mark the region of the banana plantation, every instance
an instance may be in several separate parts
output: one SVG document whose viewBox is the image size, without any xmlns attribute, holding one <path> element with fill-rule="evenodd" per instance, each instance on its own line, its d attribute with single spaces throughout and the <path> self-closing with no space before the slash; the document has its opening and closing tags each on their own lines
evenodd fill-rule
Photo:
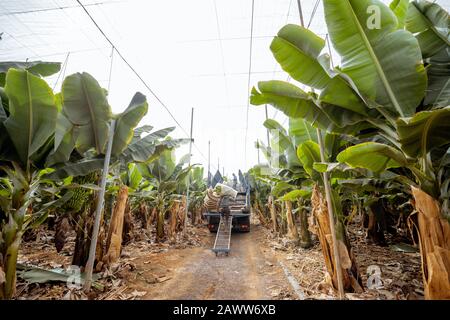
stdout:
<svg viewBox="0 0 450 320">
<path fill-rule="evenodd" d="M 449 1 L 421 0 L 293 0 L 199 1 L 193 10 L 180 2 L 180 11 L 192 10 L 196 22 L 173 21 L 176 26 L 149 30 L 148 44 L 142 44 L 132 9 L 153 5 L 154 19 L 168 14 L 162 0 L 159 5 L 130 0 L 121 2 L 8 0 L 0 9 L 0 147 L 0 300 L 311 300 L 450 300 L 450 64 Z M 58 39 L 58 32 L 74 31 L 72 40 L 52 43 L 51 48 L 69 47 L 45 54 L 51 45 L 45 42 L 50 22 L 58 27 L 48 39 Z M 209 22 L 216 32 L 201 32 Z M 75 58 L 96 53 L 99 59 Z M 138 34 L 129 40 L 127 31 Z"/>
</svg>

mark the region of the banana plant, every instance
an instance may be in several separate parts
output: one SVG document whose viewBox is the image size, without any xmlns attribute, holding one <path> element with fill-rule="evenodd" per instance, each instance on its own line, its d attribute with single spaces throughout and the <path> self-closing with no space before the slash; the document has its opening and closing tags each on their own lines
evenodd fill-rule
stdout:
<svg viewBox="0 0 450 320">
<path fill-rule="evenodd" d="M 294 85 L 277 81 L 261 82 L 252 91 L 252 103 L 259 104 L 269 103 L 290 116 L 305 119 L 316 127 L 339 134 L 345 133 L 364 139 L 371 136 L 382 141 L 357 144 L 345 150 L 336 159 L 354 167 L 363 167 L 377 172 L 399 170 L 411 187 L 419 217 L 419 231 L 422 239 L 421 252 L 423 256 L 425 293 L 427 298 L 448 298 L 440 285 L 443 275 L 450 273 L 448 243 L 441 239 L 448 238 L 448 223 L 442 216 L 447 209 L 442 206 L 448 194 L 448 168 L 444 160 L 449 149 L 448 94 L 449 46 L 448 13 L 438 5 L 425 1 L 416 1 L 406 4 L 402 1 L 394 1 L 389 8 L 380 1 L 323 0 L 325 17 L 330 39 L 341 60 L 339 68 L 330 69 L 329 58 L 326 54 L 320 55 L 325 41 L 308 30 L 297 26 L 289 25 L 281 29 L 271 46 L 273 54 L 282 67 L 294 79 L 321 92 L 306 93 Z M 368 23 L 371 18 L 368 9 L 373 4 L 379 8 L 379 26 L 375 27 Z M 430 230 L 443 230 L 436 241 L 429 241 Z M 426 216 L 433 216 L 433 222 L 427 221 Z"/>
<path fill-rule="evenodd" d="M 140 196 L 150 202 L 156 213 L 156 240 L 161 241 L 165 236 L 164 223 L 166 214 L 172 206 L 174 200 L 179 200 L 186 189 L 186 180 L 192 169 L 196 165 L 186 166 L 189 160 L 188 154 L 181 158 L 177 164 L 174 150 L 165 150 L 156 160 L 150 163 L 141 163 L 137 165 L 142 177 L 150 182 L 150 186 L 141 192 Z"/>
<path fill-rule="evenodd" d="M 15 294 L 16 264 L 18 252 L 24 230 L 24 223 L 26 214 L 32 214 L 31 210 L 34 195 L 39 185 L 41 176 L 37 174 L 42 158 L 46 155 L 41 151 L 48 146 L 55 131 L 58 110 L 54 100 L 54 95 L 51 89 L 43 79 L 25 70 L 9 69 L 5 78 L 4 94 L 1 106 L 3 117 L 0 127 L 3 142 L 2 146 L 2 172 L 10 182 L 12 186 L 10 195 L 2 196 L 2 213 L 0 241 L 1 245 L 0 258 L 0 272 L 4 279 L 0 285 L 0 299 L 9 299 Z M 3 105 L 7 98 L 8 111 L 4 110 Z"/>
<path fill-rule="evenodd" d="M 5 85 L 2 89 L 1 119 L 0 128 L 2 138 L 0 140 L 2 170 L 13 183 L 13 193 L 2 201 L 10 200 L 11 204 L 2 206 L 3 216 L 2 223 L 1 272 L 5 274 L 5 280 L 1 285 L 1 298 L 9 299 L 14 295 L 15 281 L 15 268 L 18 250 L 25 227 L 25 215 L 31 215 L 36 193 L 36 185 L 40 185 L 43 180 L 49 179 L 49 171 L 45 170 L 42 174 L 37 174 L 44 169 L 59 166 L 72 155 L 72 150 L 77 149 L 76 157 L 82 158 L 86 152 L 103 152 L 104 144 L 109 126 L 105 117 L 98 117 L 101 113 L 112 118 L 109 106 L 105 98 L 105 92 L 91 76 L 85 73 L 67 77 L 63 84 L 62 94 L 55 94 L 46 82 L 37 75 L 48 75 L 59 68 L 50 69 L 49 65 L 25 64 L 23 69 L 8 68 L 5 78 Z M 118 125 L 115 132 L 116 140 L 115 150 L 119 154 L 133 137 L 132 131 L 147 110 L 147 104 L 144 96 L 138 93 L 126 111 L 117 117 Z M 91 163 L 98 162 L 102 159 L 94 159 Z"/>
<path fill-rule="evenodd" d="M 207 187 L 207 181 L 203 178 L 204 174 L 204 167 L 193 167 L 190 173 L 190 177 L 189 182 L 190 180 L 189 191 L 190 191 L 189 198 L 189 206 L 188 211 L 191 212 L 191 220 L 193 225 L 197 224 L 201 218 L 203 205 Z"/>
</svg>

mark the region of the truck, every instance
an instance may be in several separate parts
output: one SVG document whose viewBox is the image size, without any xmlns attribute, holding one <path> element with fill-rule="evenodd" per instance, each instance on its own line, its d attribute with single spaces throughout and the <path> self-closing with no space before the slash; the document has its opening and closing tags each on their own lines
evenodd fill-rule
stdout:
<svg viewBox="0 0 450 320">
<path fill-rule="evenodd" d="M 207 219 L 207 225 L 210 232 L 213 233 L 217 232 L 218 230 L 221 218 L 225 215 L 229 215 L 232 219 L 232 223 L 231 230 L 237 232 L 250 232 L 250 217 L 251 213 L 250 206 L 250 198 L 249 189 L 245 192 L 238 192 L 235 198 L 228 196 L 224 196 L 221 198 L 217 209 L 211 209 L 207 211 L 204 215 Z"/>
</svg>

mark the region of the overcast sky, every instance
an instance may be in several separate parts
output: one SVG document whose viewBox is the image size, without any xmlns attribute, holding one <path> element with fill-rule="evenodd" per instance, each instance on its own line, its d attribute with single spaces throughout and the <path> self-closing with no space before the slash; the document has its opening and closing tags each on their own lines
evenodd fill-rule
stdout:
<svg viewBox="0 0 450 320">
<path fill-rule="evenodd" d="M 265 139 L 265 131 L 262 125 L 265 118 L 264 107 L 250 106 L 247 141 L 247 155 L 244 155 L 248 93 L 252 0 L 81 0 L 87 9 L 117 48 L 171 111 L 184 129 L 189 132 L 191 108 L 194 108 L 194 137 L 197 148 L 193 149 L 194 162 L 207 165 L 208 141 L 211 141 L 211 161 L 213 170 L 217 168 L 218 158 L 227 175 L 240 169 L 245 170 L 257 163 L 257 152 L 253 145 L 256 139 Z M 65 74 L 87 71 L 97 78 L 102 86 L 108 87 L 111 59 L 111 47 L 75 0 L 0 0 L 0 33 L 4 32 L 0 45 L 0 61 L 29 59 L 33 60 L 64 61 L 69 53 Z M 282 26 L 288 23 L 299 23 L 297 0 L 254 0 L 254 11 L 250 87 L 259 81 L 274 79 L 287 80 L 287 75 L 279 69 L 269 49 L 272 38 Z M 114 112 L 118 113 L 124 110 L 136 91 L 140 91 L 148 97 L 150 107 L 148 114 L 141 123 L 160 128 L 176 125 L 168 113 L 143 85 L 120 58 L 114 53 L 109 99 Z M 326 32 L 321 2 L 310 24 L 310 29 L 324 37 Z M 302 0 L 305 23 L 309 24 L 316 0 Z M 269 106 L 269 116 L 287 125 L 285 117 Z M 450 0 L 437 0 L 440 5 L 449 10 Z M 173 137 L 185 137 L 185 133 L 178 127 Z M 179 156 L 188 152 L 187 145 L 177 152 Z M 51 85 L 55 86 L 56 76 L 48 79 Z M 57 91 L 61 83 L 56 83 Z"/>
</svg>

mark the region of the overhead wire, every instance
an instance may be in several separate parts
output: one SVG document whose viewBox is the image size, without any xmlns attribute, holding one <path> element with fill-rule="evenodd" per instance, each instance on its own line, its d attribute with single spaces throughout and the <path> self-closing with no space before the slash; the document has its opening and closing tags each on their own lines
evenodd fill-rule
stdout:
<svg viewBox="0 0 450 320">
<path fill-rule="evenodd" d="M 0 18 L 2 16 L 8 16 L 25 14 L 34 13 L 45 12 L 61 10 L 75 8 L 79 7 L 77 5 L 67 6 L 58 6 L 56 2 L 57 7 L 38 9 L 20 11 L 16 11 L 4 13 L 0 14 Z M 125 2 L 126 1 L 103 1 L 101 2 L 91 3 L 84 5 L 87 6 L 92 6 L 110 4 Z"/>
<path fill-rule="evenodd" d="M 167 112 L 176 124 L 184 133 L 187 137 L 191 137 L 189 134 L 175 117 L 169 108 L 149 85 L 137 71 L 128 61 L 120 51 L 106 34 L 93 17 L 85 7 L 83 3 L 79 0 L 76 0 L 81 7 L 99 31 L 108 42 L 114 49 L 116 53 L 121 59 L 130 69 L 153 96 Z M 201 151 L 199 147 L 193 141 L 193 145 L 202 157 L 206 160 L 208 160 Z"/>
<path fill-rule="evenodd" d="M 307 28 L 308 30 L 310 26 L 317 10 L 318 6 L 320 2 L 320 0 L 317 0 L 313 9 L 309 22 L 307 26 Z"/>
<path fill-rule="evenodd" d="M 288 11 L 286 16 L 285 25 L 288 23 L 290 11 L 291 10 L 292 0 L 290 0 L 288 8 Z M 278 64 L 276 61 L 276 65 L 274 69 L 272 77 L 273 77 L 274 79 Z M 275 119 L 278 113 L 278 109 L 275 109 L 274 113 L 272 118 Z M 289 75 L 287 80 L 288 82 L 289 80 Z"/>
<path fill-rule="evenodd" d="M 217 7 L 217 1 L 213 0 L 215 14 L 217 30 L 219 39 L 219 45 L 220 49 L 222 66 L 224 79 L 225 85 L 225 91 L 228 105 L 229 103 L 230 105 L 229 89 L 227 80 L 226 75 L 225 61 L 223 45 L 221 38 L 221 31 L 220 27 L 219 18 Z"/>
<path fill-rule="evenodd" d="M 251 13 L 251 17 L 250 38 L 249 59 L 248 80 L 247 86 L 248 96 L 247 100 L 246 121 L 245 133 L 244 150 L 244 156 L 245 168 L 247 165 L 247 151 L 248 129 L 249 118 L 250 98 L 250 89 L 251 75 L 252 61 L 253 35 L 254 13 L 254 0 L 252 0 Z"/>
<path fill-rule="evenodd" d="M 70 53 L 71 52 L 68 52 L 61 68 L 61 71 L 60 71 L 56 80 L 53 87 L 53 91 L 55 90 L 60 78 L 63 79 L 64 79 L 65 74 L 68 61 Z M 62 74 L 62 78 L 61 76 Z"/>
<path fill-rule="evenodd" d="M 110 58 L 110 66 L 108 80 L 108 87 L 107 89 L 109 94 L 110 90 L 110 89 L 112 77 L 113 61 L 115 48 L 116 47 L 112 46 Z"/>
<path fill-rule="evenodd" d="M 153 96 L 169 114 L 170 116 L 181 130 L 188 136 L 190 135 L 188 133 L 175 117 L 171 111 L 166 105 L 159 97 L 136 70 L 128 61 L 110 39 L 85 7 L 83 3 L 79 0 L 76 0 L 85 12 L 96 27 L 113 48 L 114 47 L 117 54 L 122 60 L 130 69 Z"/>
</svg>

